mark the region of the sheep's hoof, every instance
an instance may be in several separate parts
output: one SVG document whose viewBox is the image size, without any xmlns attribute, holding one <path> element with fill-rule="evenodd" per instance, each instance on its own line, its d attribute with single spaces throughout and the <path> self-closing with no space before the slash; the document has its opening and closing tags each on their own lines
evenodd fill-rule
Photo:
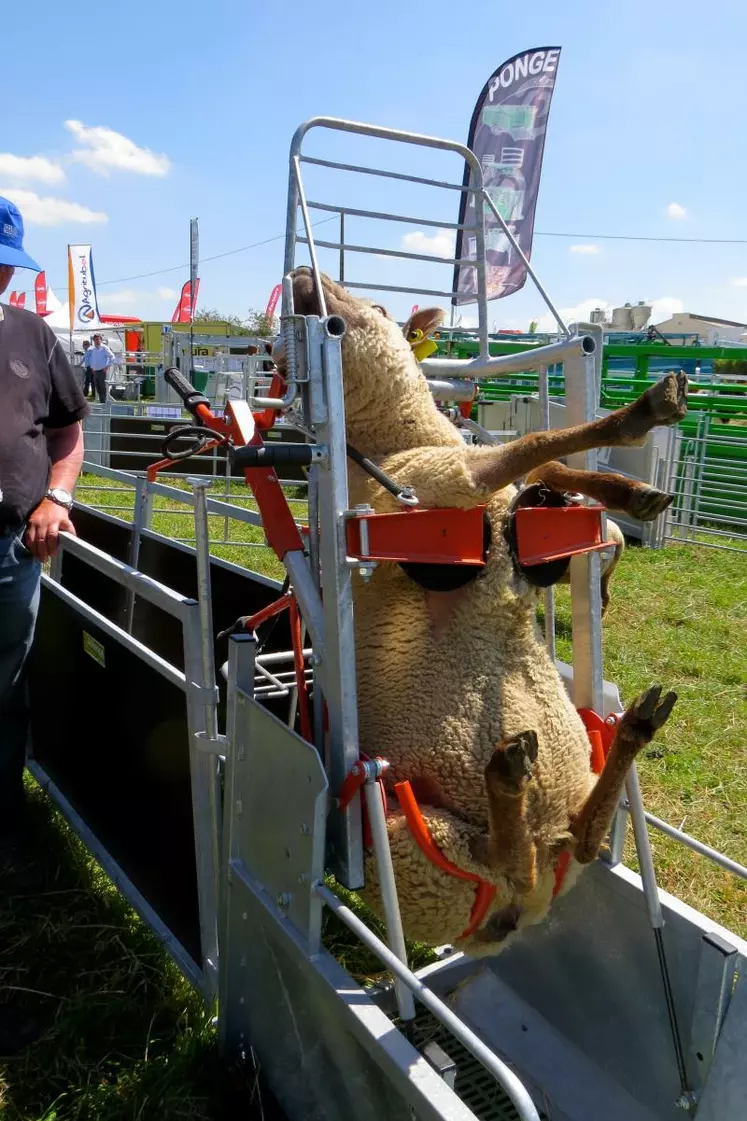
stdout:
<svg viewBox="0 0 747 1121">
<path fill-rule="evenodd" d="M 661 699 L 662 685 L 654 685 L 641 694 L 632 704 L 626 712 L 622 722 L 633 734 L 638 745 L 649 743 L 657 730 L 662 727 L 669 717 L 677 700 L 677 694 L 671 690 Z"/>
<path fill-rule="evenodd" d="M 533 731 L 527 731 L 518 734 L 501 743 L 494 751 L 485 771 L 486 782 L 489 790 L 516 795 L 520 794 L 532 776 L 534 763 L 537 759 L 538 749 L 537 734 Z"/>
<path fill-rule="evenodd" d="M 633 443 L 645 437 L 652 428 L 661 425 L 672 425 L 681 420 L 687 413 L 687 399 L 688 379 L 684 373 L 670 373 L 651 386 L 634 404 L 623 425 L 622 432 L 626 442 Z"/>
<path fill-rule="evenodd" d="M 671 505 L 675 496 L 649 486 L 634 490 L 629 506 L 628 513 L 637 519 L 643 521 L 652 521 Z"/>
</svg>

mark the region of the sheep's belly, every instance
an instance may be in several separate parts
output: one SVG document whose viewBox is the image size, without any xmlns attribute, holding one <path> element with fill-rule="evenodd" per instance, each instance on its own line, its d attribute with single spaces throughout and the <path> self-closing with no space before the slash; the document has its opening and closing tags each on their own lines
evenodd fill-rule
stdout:
<svg viewBox="0 0 747 1121">
<path fill-rule="evenodd" d="M 540 748 L 530 787 L 528 813 L 536 819 L 539 834 L 566 830 L 569 816 L 582 802 L 591 784 L 588 738 L 543 645 L 533 635 L 498 634 L 488 628 L 451 628 L 447 639 L 434 639 L 417 593 L 404 596 L 360 596 L 356 605 L 356 630 L 361 749 L 368 755 L 381 755 L 389 761 L 394 779 L 424 779 L 444 805 L 477 824 L 486 821 L 484 769 L 495 747 L 511 735 L 531 729 L 537 733 Z"/>
</svg>

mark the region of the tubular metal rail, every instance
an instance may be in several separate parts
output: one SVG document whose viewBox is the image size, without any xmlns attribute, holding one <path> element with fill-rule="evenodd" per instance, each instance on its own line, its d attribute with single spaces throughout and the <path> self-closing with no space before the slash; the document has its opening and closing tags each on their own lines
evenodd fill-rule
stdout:
<svg viewBox="0 0 747 1121">
<path fill-rule="evenodd" d="M 672 542 L 739 551 L 747 551 L 747 436 L 744 428 L 714 422 L 711 416 L 700 413 L 696 432 L 692 435 L 673 429 L 670 434 L 664 468 L 668 489 L 676 494 L 675 501 L 668 511 L 661 528 L 660 543 Z"/>
<path fill-rule="evenodd" d="M 747 1015 L 747 944 L 657 890 L 646 816 L 634 770 L 612 832 L 607 866 L 599 862 L 553 910 L 553 921 L 528 930 L 496 960 L 474 963 L 455 953 L 417 975 L 408 967 L 376 770 L 366 773 L 365 790 L 387 930 L 385 945 L 338 897 L 325 877 L 330 871 L 349 889 L 362 887 L 364 871 L 360 800 L 343 805 L 337 796 L 359 758 L 351 572 L 343 528 L 349 515 L 341 339 L 346 325 L 322 309 L 321 317 L 295 315 L 290 277 L 284 278 L 282 325 L 289 368 L 284 398 L 254 397 L 256 408 L 289 410 L 317 440 L 309 454 L 308 537 L 305 546 L 286 507 L 283 565 L 303 624 L 293 635 L 293 652 L 260 650 L 253 629 L 229 637 L 225 733 L 219 730 L 211 612 L 215 589 L 209 554 L 208 515 L 215 513 L 256 524 L 261 515 L 208 498 L 205 480 L 194 480 L 194 494 L 178 493 L 195 511 L 197 599 L 177 595 L 176 615 L 192 620 L 184 673 L 168 669 L 169 680 L 182 684 L 194 707 L 188 733 L 204 969 L 218 984 L 220 1045 L 231 1058 L 253 1052 L 292 1119 L 479 1121 L 670 1121 L 697 1106 L 698 1121 L 741 1121 L 747 1085 L 741 1046 Z M 344 252 L 344 219 L 352 217 L 412 221 L 396 215 L 307 200 L 301 170 L 306 164 L 461 192 L 461 185 L 304 156 L 301 143 L 311 127 L 452 152 L 470 165 L 480 215 L 485 202 L 479 164 L 461 144 L 320 117 L 300 127 L 291 146 L 285 273 L 294 267 L 297 241 L 307 244 L 318 284 L 318 260 L 309 211 L 326 209 L 340 216 L 341 237 L 328 247 Z M 93 622 L 125 648 L 134 649 L 139 597 L 167 609 L 172 600 L 140 568 L 156 534 L 146 529 L 155 493 L 173 497 L 173 488 L 142 480 L 125 564 L 67 538 L 52 576 L 66 580 L 64 553 L 117 579 L 128 594 L 121 628 L 99 614 Z M 571 560 L 573 668 L 558 666 L 576 707 L 606 715 L 620 700 L 602 673 L 599 556 L 592 552 Z M 569 330 L 564 342 L 532 351 L 544 413 L 548 411 L 547 366 L 563 361 L 569 425 L 595 417 L 601 373 L 601 341 L 591 328 Z M 364 991 L 323 947 L 323 908 L 329 909 L 371 950 L 396 981 L 392 990 Z M 271 542 L 280 500 L 272 478 L 273 449 L 255 444 L 242 452 L 247 481 L 255 490 Z M 480 358 L 449 366 L 449 377 L 476 377 L 526 366 L 528 357 L 489 358 L 483 253 L 478 263 Z M 642 875 L 640 880 L 619 864 L 628 813 L 632 819 Z M 197 420 L 212 419 L 199 394 L 176 371 L 171 381 Z M 423 1007 L 439 1024 L 446 1060 L 419 1042 Z M 314 704 L 313 734 L 295 732 L 297 701 L 310 681 Z M 246 445 L 255 432 L 248 404 L 232 401 L 226 414 Z M 464 1075 L 449 1076 L 451 1050 L 477 1064 L 480 1099 Z M 573 467 L 594 468 L 596 452 L 569 457 Z M 354 286 L 396 292 L 412 289 L 357 281 Z M 547 598 L 547 642 L 552 650 L 552 597 Z M 69 600 L 71 595 L 52 578 L 46 589 Z M 271 707 L 276 701 L 290 702 L 283 716 Z M 300 208 L 306 238 L 295 236 Z M 222 770 L 223 803 L 214 796 Z M 480 218 L 473 234 L 482 248 Z M 84 837 L 86 823 L 70 815 Z M 155 931 L 169 944 L 162 922 Z M 389 259 L 414 256 L 392 250 Z"/>
</svg>

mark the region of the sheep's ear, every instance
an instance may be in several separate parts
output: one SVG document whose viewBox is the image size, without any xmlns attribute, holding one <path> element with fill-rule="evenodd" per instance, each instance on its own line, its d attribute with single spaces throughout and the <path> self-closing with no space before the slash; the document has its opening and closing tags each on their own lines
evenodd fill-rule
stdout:
<svg viewBox="0 0 747 1121">
<path fill-rule="evenodd" d="M 411 343 L 427 338 L 443 321 L 444 313 L 442 309 L 436 308 L 420 309 L 410 317 L 403 327 L 403 333 L 406 340 Z"/>
</svg>

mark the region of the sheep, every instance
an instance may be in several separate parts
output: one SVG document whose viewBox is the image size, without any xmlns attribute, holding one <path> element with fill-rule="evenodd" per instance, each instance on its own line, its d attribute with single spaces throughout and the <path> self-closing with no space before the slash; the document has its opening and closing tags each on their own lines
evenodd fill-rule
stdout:
<svg viewBox="0 0 747 1121">
<path fill-rule="evenodd" d="M 349 443 L 400 483 L 413 488 L 422 507 L 485 507 L 489 542 L 480 576 L 454 591 L 427 591 L 396 564 L 379 564 L 368 582 L 353 574 L 360 745 L 362 753 L 387 759 L 388 831 L 406 937 L 434 945 L 453 943 L 472 955 L 498 952 L 526 926 L 546 917 L 555 893 L 558 861 L 569 861 L 561 892 L 569 890 L 584 866 L 595 859 L 609 827 L 631 762 L 669 717 L 677 697 L 655 685 L 638 697 L 622 716 L 600 777 L 591 772 L 588 735 L 546 650 L 536 623 L 537 592 L 515 569 L 503 531 L 517 479 L 550 469 L 560 478 L 573 477 L 573 490 L 597 496 L 612 487 L 621 509 L 648 511 L 668 497 L 642 484 L 616 476 L 571 471 L 551 458 L 595 447 L 639 445 L 654 426 L 675 423 L 686 413 L 686 384 L 675 375 L 662 379 L 633 404 L 595 422 L 570 429 L 533 433 L 499 447 L 468 447 L 452 424 L 438 412 L 419 366 L 397 323 L 321 276 L 328 313 L 342 316 L 348 327 L 342 342 L 346 430 Z M 410 782 L 435 849 L 465 880 L 439 865 L 423 850 L 396 799 L 405 780 Z M 395 498 L 353 462 L 349 468 L 350 504 L 369 503 L 377 513 L 398 510 Z M 304 316 L 321 313 L 314 278 L 306 268 L 292 272 L 295 312 Z M 376 862 L 367 854 L 364 899 L 380 912 Z M 476 879 L 488 887 L 487 905 L 475 915 Z"/>
<path fill-rule="evenodd" d="M 611 552 L 602 552 L 600 567 L 602 614 L 603 618 L 611 602 L 610 587 L 613 574 L 622 557 L 625 547 L 625 540 L 622 530 L 611 518 L 606 519 L 607 538 L 612 544 Z M 424 351 L 424 343 L 439 327 L 443 319 L 443 311 L 438 308 L 427 308 L 412 314 L 402 327 L 402 332 L 416 357 L 420 358 L 422 353 L 431 353 L 430 349 Z M 634 492 L 638 497 L 636 516 L 643 520 L 652 520 L 671 504 L 675 495 L 666 495 L 652 487 L 647 490 Z M 559 489 L 571 484 L 569 475 L 556 470 L 561 464 L 546 465 L 543 478 L 543 469 L 532 473 L 529 482 L 542 481 Z M 604 476 L 600 475 L 597 479 L 605 505 L 621 503 L 613 480 L 609 480 L 604 486 Z M 570 584 L 570 568 L 557 582 Z M 371 304 L 387 318 L 388 314 L 381 305 Z M 587 478 L 580 481 L 582 487 L 589 482 Z M 618 485 L 621 477 L 617 475 Z"/>
</svg>

